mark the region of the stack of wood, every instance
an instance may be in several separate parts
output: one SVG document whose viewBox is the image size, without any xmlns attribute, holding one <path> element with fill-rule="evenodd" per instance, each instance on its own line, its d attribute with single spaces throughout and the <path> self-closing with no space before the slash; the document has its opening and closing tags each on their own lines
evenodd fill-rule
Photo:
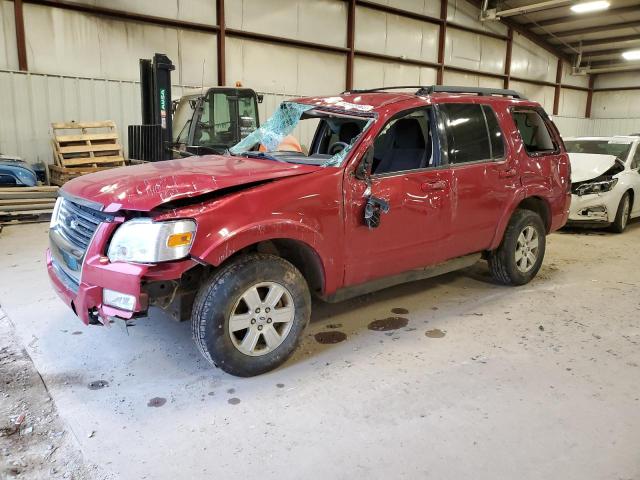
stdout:
<svg viewBox="0 0 640 480">
<path fill-rule="evenodd" d="M 119 140 L 115 122 L 111 121 L 102 121 L 98 122 L 68 122 L 52 124 L 54 160 L 54 164 L 48 166 L 49 172 L 49 184 L 62 186 L 66 181 L 81 175 L 125 165 L 122 147 Z"/>
<path fill-rule="evenodd" d="M 38 187 L 18 187 L 0 188 L 0 225 L 5 224 L 19 223 L 40 222 L 49 220 L 58 194 L 58 187 L 54 186 L 40 186 Z"/>
</svg>

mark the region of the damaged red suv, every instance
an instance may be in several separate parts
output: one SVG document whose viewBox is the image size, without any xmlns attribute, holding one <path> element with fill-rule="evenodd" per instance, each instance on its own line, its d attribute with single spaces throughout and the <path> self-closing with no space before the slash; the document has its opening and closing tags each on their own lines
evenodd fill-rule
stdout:
<svg viewBox="0 0 640 480">
<path fill-rule="evenodd" d="M 190 319 L 195 342 L 208 361 L 236 376 L 252 376 L 280 366 L 293 353 L 309 320 L 312 294 L 327 301 L 337 301 L 412 280 L 434 276 L 469 266 L 484 258 L 497 282 L 510 285 L 524 285 L 536 275 L 543 261 L 546 235 L 566 224 L 570 200 L 569 162 L 560 135 L 540 105 L 508 90 L 421 86 L 413 93 L 397 93 L 387 89 L 347 92 L 339 96 L 304 98 L 283 102 L 271 118 L 224 155 L 198 157 L 126 167 L 79 177 L 63 186 L 51 223 L 47 267 L 57 293 L 86 324 L 104 324 L 111 320 L 146 315 L 151 306 L 161 307 L 180 320 Z M 312 140 L 300 149 L 281 151 L 284 138 L 291 133 Z M 206 132 L 212 142 L 226 133 L 214 122 Z"/>
</svg>

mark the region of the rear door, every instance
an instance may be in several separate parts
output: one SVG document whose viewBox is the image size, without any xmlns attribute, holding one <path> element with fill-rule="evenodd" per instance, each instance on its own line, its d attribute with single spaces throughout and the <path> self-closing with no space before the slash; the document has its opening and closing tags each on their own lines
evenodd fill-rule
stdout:
<svg viewBox="0 0 640 480">
<path fill-rule="evenodd" d="M 477 103 L 447 103 L 438 105 L 437 110 L 444 128 L 444 132 L 442 140 L 444 153 L 451 173 L 451 198 L 452 202 L 449 250 L 452 257 L 485 250 L 489 247 L 494 237 L 497 225 L 505 208 L 519 183 L 515 162 L 515 156 L 507 146 L 494 109 L 490 106 Z"/>
</svg>

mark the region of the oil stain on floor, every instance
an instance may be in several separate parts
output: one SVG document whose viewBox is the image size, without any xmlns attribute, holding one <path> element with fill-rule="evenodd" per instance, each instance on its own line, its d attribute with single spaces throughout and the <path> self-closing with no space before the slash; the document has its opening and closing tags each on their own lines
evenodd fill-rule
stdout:
<svg viewBox="0 0 640 480">
<path fill-rule="evenodd" d="M 161 397 L 155 397 L 151 399 L 150 399 L 148 403 L 147 404 L 148 407 L 160 407 L 166 404 L 166 399 Z"/>
<path fill-rule="evenodd" d="M 367 328 L 374 331 L 387 331 L 396 330 L 405 327 L 408 323 L 408 319 L 404 317 L 394 316 L 372 321 Z"/>
<path fill-rule="evenodd" d="M 425 332 L 425 336 L 429 337 L 430 338 L 441 338 L 445 336 L 446 334 L 445 332 L 439 329 L 433 329 Z"/>
<path fill-rule="evenodd" d="M 391 312 L 397 315 L 405 315 L 409 313 L 409 310 L 405 308 L 401 307 L 396 307 L 391 309 Z"/>
<path fill-rule="evenodd" d="M 240 403 L 242 401 L 239 398 L 235 397 L 228 399 L 228 403 L 232 405 L 236 405 Z"/>
<path fill-rule="evenodd" d="M 321 344 L 335 344 L 344 341 L 347 337 L 345 333 L 338 331 L 327 331 L 323 332 L 315 333 L 314 337 L 317 342 Z"/>
<path fill-rule="evenodd" d="M 87 387 L 91 390 L 98 390 L 106 387 L 110 384 L 107 381 L 103 380 L 97 380 L 89 383 Z"/>
</svg>

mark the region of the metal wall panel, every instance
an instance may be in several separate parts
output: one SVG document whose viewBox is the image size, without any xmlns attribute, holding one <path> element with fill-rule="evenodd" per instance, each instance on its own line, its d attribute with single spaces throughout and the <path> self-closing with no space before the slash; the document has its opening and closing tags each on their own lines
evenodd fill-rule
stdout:
<svg viewBox="0 0 640 480">
<path fill-rule="evenodd" d="M 592 118 L 636 118 L 640 117 L 640 91 L 636 90 L 623 90 L 619 91 L 594 92 L 592 104 Z"/>
<path fill-rule="evenodd" d="M 562 88 L 561 91 L 559 107 L 559 115 L 569 117 L 583 118 L 585 115 L 585 109 L 588 93 L 589 92 Z"/>
<path fill-rule="evenodd" d="M 501 79 L 471 74 L 445 70 L 444 75 L 444 84 L 448 85 L 452 85 L 470 87 L 503 88 L 503 82 Z"/>
<path fill-rule="evenodd" d="M 630 87 L 640 87 L 640 74 L 637 72 L 619 72 L 621 73 L 600 74 L 595 77 L 594 88 L 607 88 Z M 640 91 L 635 93 L 640 96 Z"/>
<path fill-rule="evenodd" d="M 516 77 L 551 82 L 555 82 L 557 67 L 557 58 L 545 50 L 519 34 L 515 33 L 513 39 L 512 59 L 511 68 L 511 75 Z"/>
<path fill-rule="evenodd" d="M 481 22 L 479 19 L 479 9 L 466 0 L 449 0 L 447 12 L 447 20 L 454 23 L 495 33 L 506 35 L 508 30 L 505 25 L 499 22 Z"/>
<path fill-rule="evenodd" d="M 18 69 L 18 63 L 14 15 L 13 2 L 4 1 L 0 1 L 0 25 L 1 29 L 0 34 L 0 68 L 9 69 Z"/>
<path fill-rule="evenodd" d="M 356 58 L 354 66 L 354 88 L 374 88 L 382 86 L 405 85 L 430 85 L 436 83 L 436 69 L 430 68 L 361 58 Z"/>
<path fill-rule="evenodd" d="M 371 0 L 372 3 L 388 6 L 416 13 L 434 17 L 439 17 L 440 13 L 440 2 L 437 0 Z"/>
<path fill-rule="evenodd" d="M 72 11 L 29 4 L 25 4 L 25 23 L 29 26 L 26 31 L 30 72 L 133 81 L 139 80 L 139 58 L 151 58 L 155 52 L 166 53 L 176 65 L 174 76 L 176 83 L 200 85 L 203 78 L 203 62 L 205 84 L 215 84 L 217 75 L 216 68 L 216 35 L 134 22 L 108 19 Z"/>
<path fill-rule="evenodd" d="M 319 52 L 293 47 L 288 47 L 229 37 L 226 41 L 227 75 L 227 83 L 232 84 L 238 81 L 257 90 L 290 95 L 315 95 L 334 94 L 345 90 L 346 63 L 344 55 Z"/>
<path fill-rule="evenodd" d="M 225 14 L 227 27 L 246 31 L 271 35 L 341 47 L 346 46 L 346 27 L 347 7 L 346 2 L 338 0 L 233 0 L 225 3 Z"/>
<path fill-rule="evenodd" d="M 359 50 L 412 59 L 436 62 L 437 58 L 439 27 L 433 24 L 386 13 L 362 7 L 357 7 L 356 14 L 355 48 Z"/>
<path fill-rule="evenodd" d="M 216 2 L 213 0 L 137 0 L 133 1 L 129 0 L 74 0 L 75 3 L 98 6 L 122 11 L 193 22 L 211 25 L 216 25 Z M 232 0 L 228 3 L 231 3 L 238 0 Z"/>
<path fill-rule="evenodd" d="M 510 88 L 515 90 L 521 93 L 531 100 L 540 103 L 548 113 L 552 113 L 554 98 L 555 91 L 554 87 L 543 86 L 522 82 L 512 81 L 510 83 Z"/>
<path fill-rule="evenodd" d="M 471 69 L 502 74 L 504 70 L 506 51 L 506 41 L 452 28 L 448 28 L 446 33 L 445 52 L 445 64 Z"/>
</svg>

